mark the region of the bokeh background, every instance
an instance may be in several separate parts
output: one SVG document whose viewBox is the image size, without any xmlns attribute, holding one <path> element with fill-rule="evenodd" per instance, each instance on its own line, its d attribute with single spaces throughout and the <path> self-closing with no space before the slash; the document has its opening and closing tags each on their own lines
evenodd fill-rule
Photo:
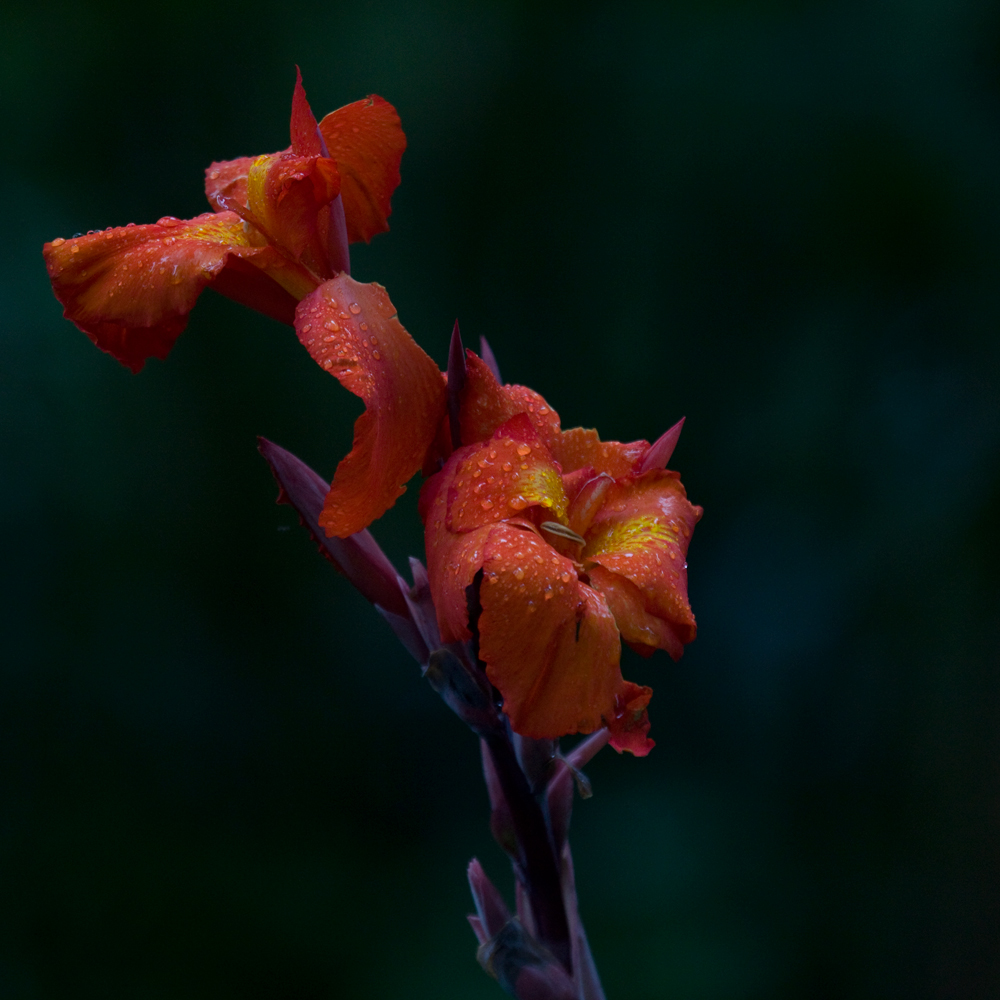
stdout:
<svg viewBox="0 0 1000 1000">
<path fill-rule="evenodd" d="M 1000 7 L 975 0 L 702 0 L 684 3 L 362 2 L 313 5 L 7 1 L 0 19 L 3 224 L 0 276 L 0 474 L 4 570 L 0 720 L 0 996 L 5 1000 L 324 1000 L 328 998 L 490 998 L 500 994 L 475 963 L 464 868 L 475 854 L 509 894 L 508 865 L 489 837 L 475 741 L 438 701 L 376 615 L 315 552 L 255 450 L 255 434 L 270 436 L 329 476 L 348 447 L 359 403 L 312 363 L 289 330 L 207 292 L 171 357 L 134 377 L 62 319 L 39 257 L 43 239 L 204 210 L 201 172 L 211 160 L 283 148 L 296 62 L 318 113 L 376 91 L 398 106 L 409 140 L 389 233 L 354 251 L 355 276 L 386 285 L 407 327 L 441 364 L 456 315 L 470 344 L 487 335 L 507 379 L 537 387 L 572 425 L 597 426 L 607 438 L 653 438 L 683 414 L 688 421 L 674 461 L 705 514 L 691 549 L 691 595 L 702 633 L 680 663 L 626 657 L 625 675 L 653 685 L 653 754 L 642 762 L 607 751 L 589 769 L 597 794 L 576 808 L 573 833 L 584 915 L 610 998 L 760 999 L 1000 997 Z M 375 529 L 397 564 L 422 548 L 413 488 Z"/>
</svg>

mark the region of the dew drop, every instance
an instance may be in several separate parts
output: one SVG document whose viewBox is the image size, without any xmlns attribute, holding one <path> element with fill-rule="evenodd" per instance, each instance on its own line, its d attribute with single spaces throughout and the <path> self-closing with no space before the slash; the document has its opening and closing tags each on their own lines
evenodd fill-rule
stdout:
<svg viewBox="0 0 1000 1000">
<path fill-rule="evenodd" d="M 376 336 L 372 334 L 370 341 L 373 346 L 378 344 L 378 340 Z M 367 325 L 362 322 L 361 327 L 362 331 L 363 330 L 367 329 Z"/>
<path fill-rule="evenodd" d="M 307 323 L 302 326 L 301 331 L 304 335 L 310 332 L 312 328 L 312 324 Z"/>
<path fill-rule="evenodd" d="M 512 466 L 510 462 L 505 462 L 502 466 L 503 471 L 508 472 L 512 471 Z"/>
<path fill-rule="evenodd" d="M 514 569 L 513 574 L 515 578 L 519 581 L 524 579 L 525 573 L 524 569 L 519 566 Z"/>
<path fill-rule="evenodd" d="M 571 574 L 568 572 L 564 572 L 560 578 L 564 583 L 569 583 L 571 579 Z"/>
<path fill-rule="evenodd" d="M 340 328 L 338 323 L 335 320 L 331 319 L 324 324 L 325 328 L 331 331 L 339 331 Z"/>
<path fill-rule="evenodd" d="M 57 238 L 50 242 L 53 247 L 57 247 L 62 245 L 66 242 L 64 238 Z"/>
<path fill-rule="evenodd" d="M 349 310 L 351 314 L 356 315 L 360 314 L 361 308 L 358 303 L 354 302 L 349 305 Z"/>
<path fill-rule="evenodd" d="M 486 499 L 481 502 L 481 507 L 485 510 L 490 510 L 493 506 L 493 501 Z"/>
<path fill-rule="evenodd" d="M 380 360 L 381 356 L 379 351 L 375 350 L 374 352 L 373 350 L 373 358 L 376 360 Z"/>
<path fill-rule="evenodd" d="M 474 478 L 477 478 L 481 476 L 481 470 L 477 469 L 475 470 L 474 470 L 472 474 Z"/>
<path fill-rule="evenodd" d="M 518 455 L 523 457 L 528 455 L 531 451 L 531 447 L 526 444 L 520 444 L 516 450 Z M 526 465 L 521 467 L 526 468 Z"/>
</svg>

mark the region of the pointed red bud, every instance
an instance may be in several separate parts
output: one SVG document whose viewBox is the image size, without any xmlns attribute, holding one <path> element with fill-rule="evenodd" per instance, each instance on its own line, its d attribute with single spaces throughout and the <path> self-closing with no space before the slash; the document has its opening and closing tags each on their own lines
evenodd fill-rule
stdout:
<svg viewBox="0 0 1000 1000">
<path fill-rule="evenodd" d="M 686 418 L 682 417 L 679 421 L 664 433 L 650 448 L 644 457 L 638 470 L 640 474 L 655 469 L 665 469 L 673 453 L 679 438 Z"/>
</svg>

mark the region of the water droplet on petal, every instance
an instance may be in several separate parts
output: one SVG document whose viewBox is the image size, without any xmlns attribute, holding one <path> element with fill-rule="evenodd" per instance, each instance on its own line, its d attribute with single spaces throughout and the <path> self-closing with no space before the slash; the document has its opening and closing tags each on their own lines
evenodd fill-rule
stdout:
<svg viewBox="0 0 1000 1000">
<path fill-rule="evenodd" d="M 63 238 L 57 238 L 50 242 L 53 247 L 57 247 L 62 245 L 67 241 Z"/>
<path fill-rule="evenodd" d="M 380 360 L 381 356 L 379 351 L 375 350 L 374 352 L 373 350 L 373 358 L 376 360 Z"/>
<path fill-rule="evenodd" d="M 360 314 L 361 308 L 358 303 L 354 302 L 349 305 L 349 310 L 351 314 L 356 315 Z"/>
<path fill-rule="evenodd" d="M 516 450 L 518 455 L 523 457 L 528 455 L 531 451 L 531 447 L 528 445 L 523 443 L 518 446 Z"/>
<path fill-rule="evenodd" d="M 310 332 L 312 328 L 312 324 L 307 323 L 302 326 L 301 331 L 304 335 Z"/>
<path fill-rule="evenodd" d="M 481 505 L 484 510 L 490 510 L 493 506 L 493 501 L 487 499 L 482 501 Z"/>
</svg>

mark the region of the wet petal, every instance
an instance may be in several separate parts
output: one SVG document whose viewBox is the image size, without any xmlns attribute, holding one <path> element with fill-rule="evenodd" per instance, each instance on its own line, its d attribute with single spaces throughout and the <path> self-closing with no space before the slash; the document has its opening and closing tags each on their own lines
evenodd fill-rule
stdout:
<svg viewBox="0 0 1000 1000">
<path fill-rule="evenodd" d="M 493 435 L 497 428 L 521 412 L 526 415 L 547 447 L 559 437 L 559 416 L 538 393 L 523 386 L 512 385 L 500 386 L 490 367 L 472 351 L 468 351 L 466 357 L 467 362 L 466 379 L 461 396 L 460 420 L 461 438 L 465 445 L 485 440 Z"/>
<path fill-rule="evenodd" d="M 614 606 L 619 627 L 628 640 L 648 644 L 648 628 L 647 613 L 668 622 L 671 634 L 682 646 L 695 637 L 695 622 L 687 597 L 686 555 L 692 531 L 702 509 L 689 503 L 677 475 L 656 470 L 635 479 L 618 480 L 609 492 L 588 533 L 583 559 L 587 566 L 595 564 L 633 584 L 634 588 L 612 587 L 601 574 L 594 574 L 593 583 L 600 589 L 608 585 L 610 603 Z M 665 635 L 657 643 L 676 659 L 681 649 Z"/>
<path fill-rule="evenodd" d="M 376 284 L 361 284 L 343 274 L 323 284 L 298 306 L 295 329 L 314 360 L 366 403 L 366 411 L 356 420 L 352 452 L 340 462 L 319 522 L 331 536 L 345 537 L 362 529 L 392 506 L 420 465 L 444 415 L 446 390 L 442 374 L 402 326 L 384 288 Z"/>
<path fill-rule="evenodd" d="M 116 228 L 69 240 L 53 240 L 43 250 L 55 294 L 64 306 L 65 314 L 100 347 L 137 372 L 149 357 L 165 358 L 187 322 L 187 316 L 202 290 L 224 274 L 229 263 L 241 260 L 263 272 L 256 281 L 244 265 L 240 278 L 230 281 L 225 294 L 238 293 L 242 281 L 252 299 L 255 286 L 261 293 L 253 305 L 271 304 L 276 311 L 283 299 L 267 275 L 304 294 L 316 286 L 307 273 L 284 259 L 271 248 L 250 246 L 241 218 L 231 213 L 206 213 L 191 220 L 161 219 L 157 224 Z"/>
<path fill-rule="evenodd" d="M 205 191 L 207 199 L 216 212 L 227 211 L 230 203 L 243 207 L 247 205 L 247 177 L 256 157 L 243 157 L 232 160 L 213 162 L 205 171 Z"/>
<path fill-rule="evenodd" d="M 646 756 L 656 743 L 647 736 L 650 726 L 647 709 L 652 693 L 649 687 L 637 685 L 629 681 L 623 681 L 616 695 L 614 712 L 606 720 L 609 732 L 609 744 L 620 753 L 626 750 L 636 756 Z"/>
<path fill-rule="evenodd" d="M 322 211 L 340 192 L 340 178 L 333 159 L 283 153 L 258 158 L 251 167 L 247 183 L 248 215 L 270 242 L 281 248 L 321 279 L 332 276 L 327 253 L 328 213 Z"/>
<path fill-rule="evenodd" d="M 499 427 L 488 441 L 460 449 L 448 463 L 447 528 L 452 531 L 462 532 L 512 517 L 529 516 L 529 508 L 537 507 L 547 520 L 565 520 L 567 502 L 563 483 L 557 467 L 526 416 L 519 414 Z"/>
<path fill-rule="evenodd" d="M 307 99 L 300 69 L 296 66 L 296 82 L 293 92 L 290 126 L 291 152 L 300 156 L 321 156 L 323 152 L 320 138 L 317 131 L 318 125 Z"/>
<path fill-rule="evenodd" d="M 550 446 L 554 457 L 559 461 L 566 473 L 582 468 L 591 467 L 598 473 L 605 473 L 617 479 L 632 474 L 637 464 L 649 449 L 648 441 L 624 443 L 615 441 L 601 442 L 596 430 L 577 427 L 563 432 Z"/>
<path fill-rule="evenodd" d="M 616 692 L 622 683 L 619 667 L 620 642 L 613 618 L 602 596 L 578 580 L 573 561 L 559 554 L 532 532 L 507 530 L 491 532 L 485 547 L 484 575 L 481 587 L 480 656 L 487 664 L 488 676 L 504 697 L 504 709 L 517 733 L 536 738 L 553 738 L 576 732 L 590 732 L 602 725 L 602 718 L 613 713 Z"/>
<path fill-rule="evenodd" d="M 319 125 L 330 156 L 336 161 L 341 180 L 341 190 L 350 242 L 369 241 L 375 235 L 388 229 L 387 219 L 391 211 L 390 198 L 400 181 L 399 166 L 406 142 L 398 114 L 392 105 L 376 94 L 329 113 Z"/>
<path fill-rule="evenodd" d="M 646 610 L 646 598 L 641 590 L 629 580 L 598 565 L 592 565 L 588 571 L 592 586 L 604 596 L 619 628 L 623 640 L 642 656 L 648 657 L 657 649 L 664 649 L 675 661 L 683 654 L 683 643 L 688 640 L 689 627 L 685 622 L 677 630 L 672 622 L 659 617 Z"/>
</svg>

